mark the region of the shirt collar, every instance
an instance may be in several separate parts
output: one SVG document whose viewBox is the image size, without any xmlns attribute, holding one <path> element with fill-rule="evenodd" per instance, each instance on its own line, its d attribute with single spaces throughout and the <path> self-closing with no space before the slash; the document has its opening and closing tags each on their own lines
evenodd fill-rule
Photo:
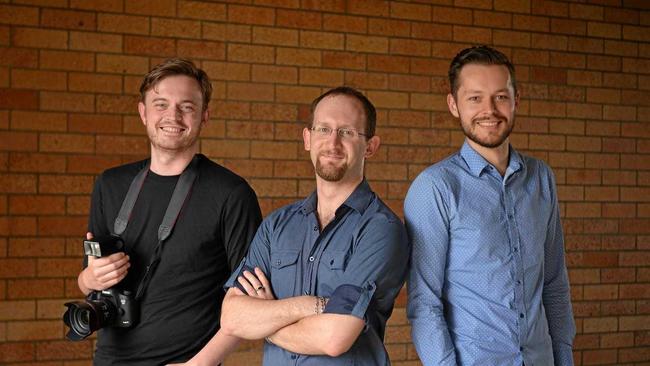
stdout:
<svg viewBox="0 0 650 366">
<path fill-rule="evenodd" d="M 362 215 L 365 211 L 374 195 L 366 179 L 364 178 L 342 205 L 353 209 L 357 211 Z M 315 211 L 317 207 L 317 194 L 315 190 L 306 198 L 303 201 L 297 208 L 305 215 L 307 215 Z"/>
<path fill-rule="evenodd" d="M 461 156 L 469 168 L 473 175 L 478 176 L 488 167 L 492 165 L 470 146 L 468 142 L 465 141 L 460 151 Z M 509 163 L 506 171 L 506 175 L 509 175 L 522 169 L 523 165 L 523 161 L 521 156 L 510 144 L 509 149 L 510 156 L 509 159 Z"/>
</svg>

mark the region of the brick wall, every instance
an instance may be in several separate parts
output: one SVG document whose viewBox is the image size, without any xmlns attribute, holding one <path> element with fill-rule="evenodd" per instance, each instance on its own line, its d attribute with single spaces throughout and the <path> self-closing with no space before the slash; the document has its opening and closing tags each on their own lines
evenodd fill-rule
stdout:
<svg viewBox="0 0 650 366">
<path fill-rule="evenodd" d="M 650 4 L 643 0 L 540 1 L 536 0 L 431 0 L 427 1 L 287 0 L 193 1 L 173 0 L 0 0 L 0 365 L 87 365 L 94 344 L 65 342 L 61 317 L 64 300 L 81 297 L 75 280 L 80 264 L 80 249 L 94 176 L 105 168 L 146 156 L 148 145 L 136 112 L 137 90 L 141 76 L 162 59 L 177 55 L 193 58 L 211 75 L 215 86 L 211 123 L 203 135 L 202 152 L 246 177 L 258 193 L 265 213 L 307 194 L 313 187 L 313 171 L 300 142 L 301 121 L 307 116 L 307 103 L 327 88 L 345 83 L 364 90 L 378 107 L 378 131 L 384 145 L 367 166 L 367 175 L 376 191 L 399 213 L 408 184 L 423 168 L 457 150 L 464 138 L 445 107 L 446 70 L 451 58 L 460 48 L 477 43 L 493 44 L 510 56 L 516 65 L 524 96 L 513 138 L 514 146 L 551 164 L 557 176 L 578 334 L 575 344 L 576 365 L 650 364 L 650 35 Z M 418 365 L 404 311 L 405 294 L 401 294 L 385 338 L 395 365 Z M 248 342 L 230 359 L 229 366 L 260 363 L 259 342 Z"/>
</svg>

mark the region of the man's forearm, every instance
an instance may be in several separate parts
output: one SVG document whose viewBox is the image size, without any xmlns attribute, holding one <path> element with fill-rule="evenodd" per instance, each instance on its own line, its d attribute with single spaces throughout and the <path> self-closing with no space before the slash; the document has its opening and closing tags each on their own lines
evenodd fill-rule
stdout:
<svg viewBox="0 0 650 366">
<path fill-rule="evenodd" d="M 243 295 L 234 294 L 235 289 L 230 289 L 223 303 L 221 319 L 221 326 L 227 335 L 248 339 L 261 339 L 292 323 L 315 313 L 316 297 L 310 296 L 301 296 L 277 300 L 266 300 Z"/>
<path fill-rule="evenodd" d="M 210 366 L 217 365 L 223 362 L 226 357 L 236 349 L 241 339 L 237 337 L 227 335 L 220 329 L 213 337 L 203 348 L 200 352 L 195 355 L 187 364 L 194 366 Z"/>
<path fill-rule="evenodd" d="M 363 320 L 350 315 L 330 314 L 325 314 L 315 315 L 304 318 L 297 322 L 280 329 L 269 337 L 270 341 L 282 348 L 295 353 L 311 355 L 327 355 L 336 357 L 346 352 L 354 343 L 363 329 L 364 325 Z"/>
</svg>

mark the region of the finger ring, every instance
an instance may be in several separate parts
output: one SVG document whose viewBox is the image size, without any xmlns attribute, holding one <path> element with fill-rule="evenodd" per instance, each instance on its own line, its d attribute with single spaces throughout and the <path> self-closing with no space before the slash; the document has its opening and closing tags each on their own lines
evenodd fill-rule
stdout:
<svg viewBox="0 0 650 366">
<path fill-rule="evenodd" d="M 262 290 L 265 288 L 263 286 L 259 286 L 256 290 L 257 291 Z"/>
</svg>

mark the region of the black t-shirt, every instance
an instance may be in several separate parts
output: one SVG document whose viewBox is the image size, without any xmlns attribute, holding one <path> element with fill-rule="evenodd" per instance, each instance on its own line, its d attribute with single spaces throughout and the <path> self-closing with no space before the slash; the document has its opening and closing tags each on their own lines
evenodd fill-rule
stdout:
<svg viewBox="0 0 650 366">
<path fill-rule="evenodd" d="M 170 236 L 163 244 L 161 259 L 140 303 L 140 321 L 132 328 L 105 327 L 99 330 L 94 365 L 152 365 L 186 361 L 199 351 L 218 330 L 221 305 L 224 295 L 223 284 L 245 254 L 261 220 L 261 214 L 255 193 L 244 179 L 199 154 L 198 174 Z M 122 235 L 131 263 L 128 275 L 118 286 L 135 292 L 157 243 L 157 232 L 179 176 L 160 176 L 150 171 L 139 194 L 126 230 Z M 107 170 L 97 179 L 92 196 L 89 230 L 96 236 L 109 234 L 132 180 L 146 162 L 142 161 Z"/>
</svg>

